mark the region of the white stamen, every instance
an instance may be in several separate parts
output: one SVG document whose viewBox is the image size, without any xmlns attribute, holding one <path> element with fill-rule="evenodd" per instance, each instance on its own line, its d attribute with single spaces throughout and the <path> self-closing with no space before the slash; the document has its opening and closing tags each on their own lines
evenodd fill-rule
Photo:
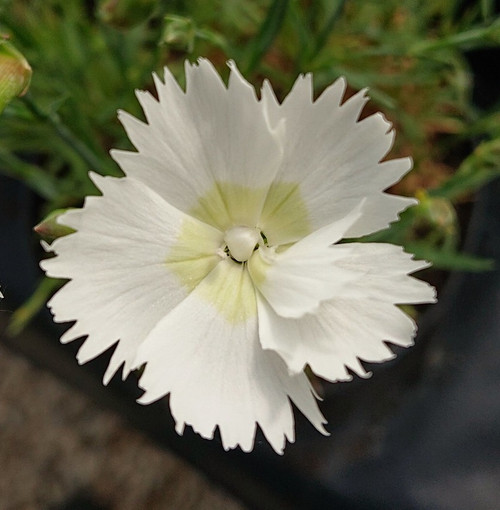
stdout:
<svg viewBox="0 0 500 510">
<path fill-rule="evenodd" d="M 232 257 L 239 262 L 243 262 L 248 260 L 252 254 L 256 246 L 261 238 L 259 230 L 255 228 L 243 226 L 235 226 L 226 231 L 224 239 Z"/>
</svg>

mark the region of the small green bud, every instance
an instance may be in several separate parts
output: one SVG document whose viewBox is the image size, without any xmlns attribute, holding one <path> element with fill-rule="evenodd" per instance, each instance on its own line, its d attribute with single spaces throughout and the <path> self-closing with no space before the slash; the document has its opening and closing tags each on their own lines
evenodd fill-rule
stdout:
<svg viewBox="0 0 500 510">
<path fill-rule="evenodd" d="M 117 28 L 132 28 L 147 20 L 151 15 L 157 3 L 157 0 L 101 0 L 98 6 L 97 15 L 102 21 Z"/>
<path fill-rule="evenodd" d="M 205 41 L 212 45 L 220 48 L 227 53 L 231 52 L 226 40 L 221 34 L 211 29 L 197 26 L 193 19 L 174 15 L 168 15 L 164 17 L 164 24 L 161 38 L 159 43 L 171 46 L 176 49 L 185 51 L 188 53 L 193 53 L 196 41 Z"/>
<path fill-rule="evenodd" d="M 179 49 L 186 50 L 189 54 L 193 51 L 195 42 L 197 35 L 197 30 L 194 22 L 192 19 L 175 15 L 167 15 L 164 19 L 164 27 L 160 43 L 162 43 Z"/>
<path fill-rule="evenodd" d="M 76 231 L 75 230 L 67 226 L 58 223 L 58 218 L 70 209 L 57 209 L 48 214 L 41 222 L 34 227 L 34 231 L 38 233 L 44 240 L 49 242 L 72 233 Z"/>
<path fill-rule="evenodd" d="M 6 40 L 0 40 L 0 113 L 11 100 L 18 96 L 22 96 L 27 90 L 31 81 L 32 70 L 26 59 L 11 43 Z"/>
<path fill-rule="evenodd" d="M 456 213 L 454 207 L 448 199 L 440 197 L 431 197 L 423 190 L 418 190 L 416 194 L 420 202 L 419 209 L 420 215 L 425 218 L 434 225 L 443 229 L 453 229 L 457 223 Z"/>
<path fill-rule="evenodd" d="M 420 202 L 415 209 L 415 218 L 414 229 L 420 232 L 420 236 L 427 240 L 431 245 L 439 245 L 450 248 L 456 246 L 458 242 L 458 235 L 459 231 L 458 220 L 455 209 L 448 199 L 441 197 L 431 197 L 423 190 L 419 190 L 416 195 Z"/>
</svg>

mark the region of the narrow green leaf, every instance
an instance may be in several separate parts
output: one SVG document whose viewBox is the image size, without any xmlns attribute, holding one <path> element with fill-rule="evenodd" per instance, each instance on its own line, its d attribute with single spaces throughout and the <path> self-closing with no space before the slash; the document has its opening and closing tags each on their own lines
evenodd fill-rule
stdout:
<svg viewBox="0 0 500 510">
<path fill-rule="evenodd" d="M 475 272 L 489 271 L 494 269 L 494 260 L 480 257 L 461 252 L 443 250 L 427 244 L 423 242 L 414 242 L 405 244 L 405 250 L 414 254 L 417 259 L 423 259 L 432 262 L 434 268 L 438 269 Z"/>
<path fill-rule="evenodd" d="M 99 156 L 96 154 L 64 124 L 62 120 L 58 114 L 53 112 L 47 112 L 41 109 L 28 93 L 22 100 L 33 115 L 37 119 L 47 123 L 54 131 L 80 158 L 89 167 L 84 169 L 83 177 L 86 177 L 89 170 L 95 171 L 103 175 L 110 175 L 121 176 L 121 172 L 118 172 L 112 167 L 107 166 L 105 161 L 101 160 Z"/>
<path fill-rule="evenodd" d="M 310 57 L 312 59 L 318 54 L 325 45 L 330 34 L 336 22 L 342 13 L 346 2 L 346 0 L 336 0 L 335 4 L 329 16 L 328 17 L 324 26 L 316 38 L 313 51 Z"/>
<path fill-rule="evenodd" d="M 495 9 L 494 0 L 480 0 L 480 6 L 481 14 L 484 20 L 488 20 L 492 18 L 494 15 Z"/>
<path fill-rule="evenodd" d="M 463 50 L 467 50 L 492 44 L 497 45 L 500 41 L 500 19 L 487 26 L 474 27 L 464 31 L 452 34 L 448 36 L 437 39 L 429 39 L 416 42 L 409 48 L 408 52 L 410 56 L 421 57 L 425 56 L 431 52 L 449 48 L 455 48 Z"/>
<path fill-rule="evenodd" d="M 288 9 L 289 0 L 274 0 L 269 9 L 266 17 L 260 28 L 258 33 L 255 38 L 254 43 L 250 45 L 246 66 L 244 66 L 244 73 L 250 73 L 255 69 L 269 48 L 281 29 Z"/>
<path fill-rule="evenodd" d="M 455 201 L 466 194 L 474 192 L 489 181 L 496 177 L 500 176 L 500 137 L 493 140 L 481 143 L 462 163 L 455 174 L 447 180 L 439 187 L 429 191 L 429 196 L 434 197 L 443 197 Z"/>
<path fill-rule="evenodd" d="M 57 180 L 46 172 L 40 167 L 22 160 L 13 154 L 0 149 L 0 173 L 18 179 L 22 181 L 44 199 L 51 200 L 57 198 L 59 193 Z"/>
<path fill-rule="evenodd" d="M 53 292 L 59 288 L 63 282 L 63 280 L 44 277 L 34 292 L 26 302 L 13 313 L 7 327 L 7 334 L 10 336 L 18 335 L 29 323 L 43 307 Z"/>
</svg>

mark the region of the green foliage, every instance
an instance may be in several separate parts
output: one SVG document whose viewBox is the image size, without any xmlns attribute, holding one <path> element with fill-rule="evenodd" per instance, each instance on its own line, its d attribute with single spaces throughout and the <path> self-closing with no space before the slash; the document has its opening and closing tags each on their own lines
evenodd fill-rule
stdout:
<svg viewBox="0 0 500 510">
<path fill-rule="evenodd" d="M 55 209 L 81 205 L 84 195 L 97 193 L 87 174 L 90 170 L 109 175 L 121 175 L 108 154 L 109 148 L 132 148 L 115 116 L 119 108 L 141 117 L 133 89 L 152 89 L 151 71 L 159 72 L 166 63 L 183 83 L 182 62 L 206 55 L 226 75 L 225 60 L 234 59 L 247 79 L 259 87 L 264 77 L 270 77 L 279 98 L 283 98 L 299 73 L 313 72 L 316 95 L 341 74 L 346 77 L 352 92 L 368 86 L 373 102 L 367 113 L 382 109 L 399 130 L 392 156 L 413 156 L 415 170 L 394 190 L 400 194 L 418 195 L 422 203 L 404 213 L 400 222 L 365 239 L 399 243 L 442 268 L 476 270 L 490 268 L 490 264 L 459 253 L 460 233 L 455 207 L 500 172 L 500 113 L 497 107 L 481 112 L 471 101 L 471 75 L 464 51 L 500 46 L 500 20 L 494 13 L 493 0 L 480 0 L 465 7 L 461 0 L 431 2 L 424 0 L 227 0 L 95 0 L 0 0 L 0 34 L 6 35 L 34 69 L 29 94 L 8 104 L 0 118 L 0 171 L 23 181 L 44 200 L 40 219 Z M 474 151 L 466 143 L 473 137 L 482 141 Z M 40 290 L 28 309 L 42 302 Z"/>
<path fill-rule="evenodd" d="M 9 322 L 6 333 L 10 336 L 14 336 L 20 333 L 46 303 L 52 293 L 59 289 L 63 281 L 61 280 L 44 277 L 40 282 L 34 292 L 27 301 L 14 312 Z"/>
<path fill-rule="evenodd" d="M 272 44 L 282 29 L 290 0 L 274 0 L 271 4 L 264 20 L 261 25 L 259 30 L 255 37 L 248 46 L 245 66 L 243 68 L 243 72 L 248 73 L 254 71 L 256 67 L 263 57 L 269 50 Z"/>
<path fill-rule="evenodd" d="M 489 181 L 500 176 L 500 138 L 494 138 L 478 145 L 474 151 L 465 159 L 454 174 L 437 188 L 430 191 L 430 195 L 440 197 L 446 198 L 452 201 L 456 201 L 471 192 L 476 190 Z"/>
<path fill-rule="evenodd" d="M 116 120 L 116 109 L 123 108 L 139 113 L 133 93 L 134 88 L 142 87 L 150 81 L 151 70 L 155 68 L 160 52 L 157 43 L 159 32 L 153 34 L 144 23 L 125 32 L 104 24 L 85 8 L 87 3 L 82 1 L 68 2 L 61 0 L 5 1 L 1 2 L 0 31 L 8 34 L 21 50 L 34 69 L 29 95 L 7 107 L 0 121 L 0 158 L 4 161 L 10 155 L 10 165 L 1 164 L 10 175 L 31 176 L 28 182 L 40 193 L 40 187 L 32 176 L 37 173 L 43 176 L 43 197 L 49 200 L 45 212 L 57 207 L 79 203 L 83 196 L 94 189 L 88 178 L 88 170 L 95 170 L 104 174 L 118 174 L 118 170 L 107 154 L 111 146 L 128 146 L 123 131 Z M 20 162 L 28 155 L 31 171 Z"/>
<path fill-rule="evenodd" d="M 458 219 L 452 203 L 446 196 L 446 190 L 440 197 L 439 190 L 434 190 L 431 196 L 421 189 L 418 194 L 419 204 L 401 213 L 400 221 L 391 224 L 388 228 L 362 238 L 362 242 L 384 242 L 403 246 L 406 251 L 414 254 L 416 258 L 431 261 L 434 268 L 452 271 L 482 271 L 494 269 L 494 261 L 459 252 L 460 232 Z"/>
</svg>

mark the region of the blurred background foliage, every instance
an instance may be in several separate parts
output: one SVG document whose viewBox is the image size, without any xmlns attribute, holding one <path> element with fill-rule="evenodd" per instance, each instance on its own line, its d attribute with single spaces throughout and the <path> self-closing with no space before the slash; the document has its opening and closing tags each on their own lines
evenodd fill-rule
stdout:
<svg viewBox="0 0 500 510">
<path fill-rule="evenodd" d="M 118 108 L 143 117 L 133 93 L 134 88 L 153 90 L 151 73 L 167 65 L 183 84 L 183 61 L 207 56 L 227 78 L 226 60 L 234 59 L 245 77 L 259 89 L 264 78 L 270 79 L 280 100 L 286 95 L 299 73 L 313 72 L 316 96 L 338 76 L 345 76 L 350 86 L 349 95 L 366 86 L 372 99 L 364 115 L 380 110 L 395 124 L 398 134 L 391 157 L 412 155 L 415 170 L 392 190 L 398 193 L 418 197 L 421 204 L 403 213 L 401 221 L 365 240 L 394 242 L 434 262 L 435 267 L 450 270 L 486 270 L 492 263 L 460 252 L 460 205 L 470 202 L 473 192 L 500 173 L 500 108 L 494 103 L 484 110 L 472 101 L 473 82 L 467 52 L 500 47 L 500 20 L 495 14 L 495 1 L 442 0 L 436 3 L 425 0 L 161 0 L 0 0 L 0 35 L 22 54 L 34 71 L 28 93 L 9 102 L 0 118 L 0 172 L 25 182 L 41 200 L 38 221 L 57 210 L 81 205 L 85 195 L 97 193 L 87 175 L 90 170 L 109 175 L 123 175 L 108 154 L 110 148 L 132 148 L 115 116 Z M 16 330 L 43 304 L 54 286 L 44 281 L 28 303 L 12 318 Z M 40 229 L 50 239 L 50 228 Z M 5 73 L 0 56 L 0 75 Z"/>
</svg>

